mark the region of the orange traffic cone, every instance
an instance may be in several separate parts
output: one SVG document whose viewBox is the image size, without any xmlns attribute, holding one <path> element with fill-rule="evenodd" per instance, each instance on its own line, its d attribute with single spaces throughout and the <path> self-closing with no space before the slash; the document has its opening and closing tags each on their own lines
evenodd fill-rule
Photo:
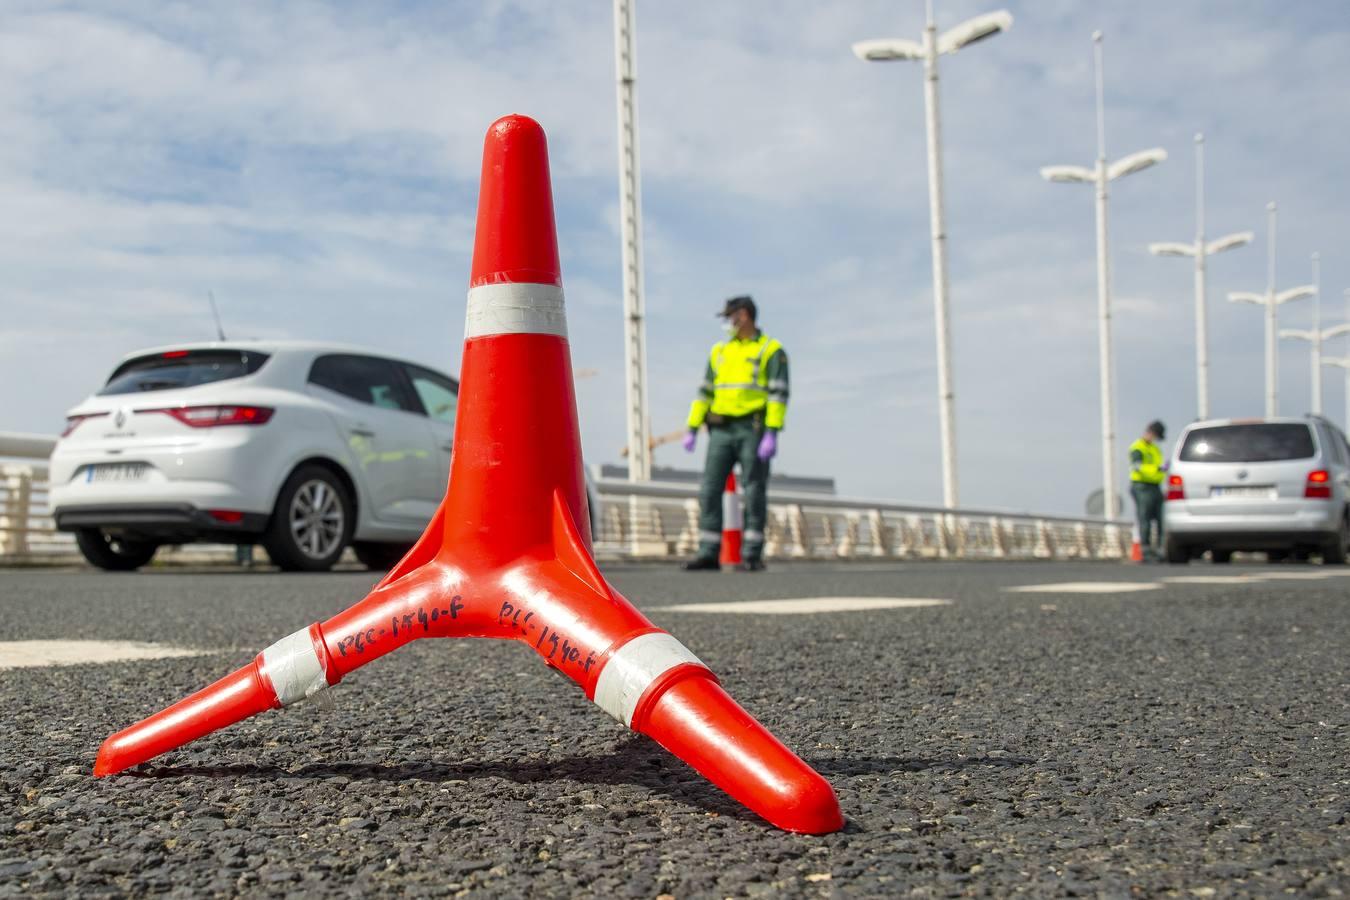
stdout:
<svg viewBox="0 0 1350 900">
<path fill-rule="evenodd" d="M 1133 562 L 1143 562 L 1143 557 L 1140 532 L 1137 522 L 1132 528 L 1132 540 L 1130 554 L 1130 560 Z"/>
<path fill-rule="evenodd" d="M 425 533 L 408 555 L 360 602 L 327 621 L 306 627 L 268 647 L 243 669 L 104 741 L 93 774 L 108 776 L 249 716 L 309 697 L 366 664 L 420 637 L 489 637 L 521 640 L 580 687 L 605 712 L 661 744 L 739 801 L 781 829 L 822 834 L 842 828 L 841 811 L 831 786 L 732 700 L 706 665 L 672 636 L 656 627 L 606 582 L 593 561 L 544 133 L 532 119 L 512 115 L 494 122 L 486 137 L 450 488 Z"/>
<path fill-rule="evenodd" d="M 728 475 L 725 486 L 723 500 L 723 515 L 722 538 L 719 562 L 725 565 L 738 565 L 742 563 L 743 519 L 741 500 L 737 490 L 737 484 L 734 472 Z"/>
</svg>

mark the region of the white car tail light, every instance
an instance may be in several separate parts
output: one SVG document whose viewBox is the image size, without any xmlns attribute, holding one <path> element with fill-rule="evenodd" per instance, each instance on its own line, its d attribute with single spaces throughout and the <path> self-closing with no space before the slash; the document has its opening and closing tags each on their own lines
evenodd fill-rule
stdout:
<svg viewBox="0 0 1350 900">
<path fill-rule="evenodd" d="M 190 427 L 203 428 L 230 425 L 262 425 L 269 421 L 274 412 L 273 408 L 257 406 L 223 405 L 209 405 L 145 409 L 136 410 L 137 414 L 164 413 Z"/>
</svg>

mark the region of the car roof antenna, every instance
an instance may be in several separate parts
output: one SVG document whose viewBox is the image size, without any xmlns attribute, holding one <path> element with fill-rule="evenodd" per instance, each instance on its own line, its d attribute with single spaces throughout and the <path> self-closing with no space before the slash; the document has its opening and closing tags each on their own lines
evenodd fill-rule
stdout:
<svg viewBox="0 0 1350 900">
<path fill-rule="evenodd" d="M 208 290 L 208 299 L 213 316 L 218 336 L 218 340 L 223 342 L 227 340 L 218 310 L 213 291 Z"/>
</svg>

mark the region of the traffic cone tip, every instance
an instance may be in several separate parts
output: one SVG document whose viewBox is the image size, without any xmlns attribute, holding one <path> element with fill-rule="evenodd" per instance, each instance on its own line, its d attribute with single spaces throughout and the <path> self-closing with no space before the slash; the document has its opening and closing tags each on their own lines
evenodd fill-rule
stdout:
<svg viewBox="0 0 1350 900">
<path fill-rule="evenodd" d="M 562 285 L 551 188 L 546 137 L 538 122 L 525 116 L 511 114 L 496 121 L 486 133 L 470 286 L 510 284 Z"/>
</svg>

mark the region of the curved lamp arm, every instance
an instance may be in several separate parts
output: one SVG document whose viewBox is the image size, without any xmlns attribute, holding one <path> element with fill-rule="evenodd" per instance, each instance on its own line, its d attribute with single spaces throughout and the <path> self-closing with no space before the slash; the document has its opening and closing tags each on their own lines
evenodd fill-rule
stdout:
<svg viewBox="0 0 1350 900">
<path fill-rule="evenodd" d="M 1065 183 L 1094 182 L 1096 178 L 1093 171 L 1084 167 L 1068 165 L 1048 166 L 1040 169 L 1041 176 L 1048 181 Z"/>
<path fill-rule="evenodd" d="M 1107 180 L 1114 180 L 1150 167 L 1167 160 L 1167 152 L 1161 148 L 1153 148 L 1129 155 L 1109 165 L 1107 169 Z"/>
<path fill-rule="evenodd" d="M 938 39 L 937 51 L 942 54 L 951 54 L 968 45 L 988 38 L 1011 27 L 1013 20 L 1012 15 L 1005 9 L 972 18 L 944 32 Z"/>
<path fill-rule="evenodd" d="M 1254 238 L 1254 232 L 1247 231 L 1232 234 L 1213 240 L 1206 245 L 1205 251 L 1208 256 L 1249 244 Z"/>
<path fill-rule="evenodd" d="M 1186 244 L 1175 242 L 1161 242 L 1148 245 L 1149 253 L 1159 256 L 1174 256 L 1193 257 L 1197 255 L 1195 244 Z"/>
</svg>

